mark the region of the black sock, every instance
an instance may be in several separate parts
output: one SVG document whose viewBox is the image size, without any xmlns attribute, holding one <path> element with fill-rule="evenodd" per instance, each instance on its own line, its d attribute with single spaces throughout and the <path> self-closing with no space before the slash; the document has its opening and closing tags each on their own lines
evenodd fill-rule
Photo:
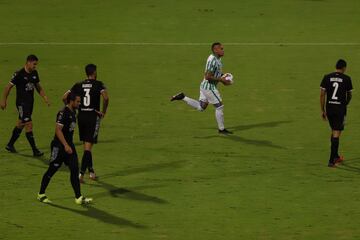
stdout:
<svg viewBox="0 0 360 240">
<path fill-rule="evenodd" d="M 37 150 L 36 143 L 35 145 L 35 140 L 33 134 L 33 132 L 26 132 L 26 137 L 31 146 L 31 147 L 33 151 Z"/>
<path fill-rule="evenodd" d="M 93 165 L 92 154 L 89 150 L 89 156 L 88 165 L 88 169 L 90 173 L 94 173 Z"/>
<path fill-rule="evenodd" d="M 92 156 L 91 151 L 89 151 L 85 150 L 83 154 L 82 160 L 81 169 L 80 173 L 83 175 L 85 174 L 87 167 L 88 169 L 90 165 L 92 169 Z"/>
<path fill-rule="evenodd" d="M 334 163 L 335 157 L 336 159 L 339 155 L 338 154 L 339 141 L 339 138 L 336 138 L 332 137 L 331 140 L 331 151 L 330 158 L 329 162 Z"/>
<path fill-rule="evenodd" d="M 39 194 L 44 194 L 47 187 L 53 175 L 57 172 L 58 168 L 59 167 L 56 167 L 51 164 L 48 169 L 43 176 L 40 189 Z"/>
<path fill-rule="evenodd" d="M 12 135 L 10 139 L 8 144 L 6 145 L 10 146 L 13 146 L 16 141 L 19 137 L 22 131 L 22 129 L 20 128 L 15 127 L 13 130 Z"/>
<path fill-rule="evenodd" d="M 79 175 L 78 177 L 79 173 L 78 163 L 77 156 L 76 159 L 72 159 L 69 161 L 70 177 L 70 181 L 75 194 L 75 197 L 78 198 L 81 196 L 80 186 Z"/>
</svg>

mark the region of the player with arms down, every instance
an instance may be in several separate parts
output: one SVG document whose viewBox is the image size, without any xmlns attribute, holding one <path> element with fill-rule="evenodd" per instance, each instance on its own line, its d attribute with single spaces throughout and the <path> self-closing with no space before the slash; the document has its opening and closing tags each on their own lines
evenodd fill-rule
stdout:
<svg viewBox="0 0 360 240">
<path fill-rule="evenodd" d="M 87 204 L 91 202 L 92 198 L 86 198 L 81 195 L 79 178 L 78 177 L 79 172 L 78 159 L 74 143 L 73 142 L 73 134 L 76 127 L 76 117 L 75 112 L 80 104 L 80 97 L 72 93 L 67 95 L 66 106 L 62 110 L 58 112 L 56 120 L 55 135 L 51 145 L 51 157 L 49 167 L 43 176 L 39 193 L 37 197 L 40 202 L 47 203 L 51 202 L 46 195 L 45 191 L 51 179 L 61 166 L 63 162 L 70 168 L 70 181 L 75 194 L 75 204 Z"/>
<path fill-rule="evenodd" d="M 344 160 L 344 158 L 338 154 L 339 140 L 341 133 L 344 129 L 344 125 L 345 119 L 347 112 L 347 107 L 352 97 L 352 90 L 353 88 L 351 78 L 347 75 L 345 73 L 347 65 L 344 60 L 340 59 L 336 64 L 336 71 L 332 73 L 325 75 L 322 81 L 320 86 L 321 90 L 320 95 L 320 99 L 321 115 L 324 120 L 328 119 L 331 129 L 331 148 L 330 157 L 328 165 L 329 167 L 333 167 Z"/>
<path fill-rule="evenodd" d="M 78 121 L 80 140 L 83 142 L 84 148 L 79 178 L 82 183 L 84 182 L 84 175 L 87 169 L 89 172 L 90 179 L 96 180 L 96 175 L 93 167 L 92 150 L 93 145 L 97 143 L 100 124 L 100 120 L 105 117 L 109 102 L 109 98 L 107 90 L 103 83 L 97 80 L 97 67 L 93 64 L 88 64 L 85 68 L 85 72 L 87 76 L 87 79 L 76 84 L 63 95 L 63 102 L 66 99 L 68 94 L 71 93 L 81 96 L 81 104 L 79 108 Z M 103 104 L 102 111 L 100 111 L 100 97 L 103 97 Z"/>
<path fill-rule="evenodd" d="M 44 99 L 45 103 L 49 106 L 49 101 L 46 95 L 44 90 L 40 84 L 40 81 L 38 73 L 36 69 L 38 62 L 38 58 L 34 55 L 29 55 L 26 60 L 25 66 L 14 74 L 11 80 L 5 88 L 3 94 L 0 104 L 1 109 L 5 110 L 7 106 L 7 99 L 10 92 L 13 86 L 16 86 L 16 105 L 19 114 L 17 123 L 13 130 L 11 138 L 6 146 L 6 150 L 13 153 L 17 152 L 14 146 L 15 142 L 19 137 L 24 127 L 26 131 L 26 137 L 31 146 L 33 153 L 35 157 L 41 156 L 44 154 L 40 152 L 36 146 L 34 137 L 33 132 L 32 115 L 34 102 L 34 89 L 36 89 L 40 96 Z"/>
</svg>

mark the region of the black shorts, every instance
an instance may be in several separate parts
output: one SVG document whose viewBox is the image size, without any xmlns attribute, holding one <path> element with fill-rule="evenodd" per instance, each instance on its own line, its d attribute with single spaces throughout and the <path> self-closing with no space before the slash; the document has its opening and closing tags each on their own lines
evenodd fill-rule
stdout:
<svg viewBox="0 0 360 240">
<path fill-rule="evenodd" d="M 328 113 L 327 112 L 327 116 L 331 129 L 333 130 L 342 131 L 344 130 L 345 120 L 346 114 L 342 112 L 334 113 L 330 113 L 332 112 Z"/>
<path fill-rule="evenodd" d="M 51 146 L 51 151 L 50 164 L 53 164 L 56 168 L 60 168 L 63 162 L 64 164 L 68 166 L 75 165 L 70 163 L 72 163 L 76 162 L 77 165 L 78 161 L 78 158 L 75 147 L 74 145 L 71 145 L 73 152 L 72 154 L 68 154 L 65 150 L 63 145 L 59 143 L 52 141 Z"/>
<path fill-rule="evenodd" d="M 98 136 L 100 125 L 100 118 L 97 114 L 96 112 L 79 112 L 78 117 L 78 121 L 79 131 L 80 141 L 93 143 L 97 143 Z"/>
<path fill-rule="evenodd" d="M 31 122 L 32 120 L 31 118 L 33 110 L 33 104 L 17 104 L 17 109 L 19 114 L 18 119 L 22 121 L 22 123 L 24 123 Z"/>
</svg>

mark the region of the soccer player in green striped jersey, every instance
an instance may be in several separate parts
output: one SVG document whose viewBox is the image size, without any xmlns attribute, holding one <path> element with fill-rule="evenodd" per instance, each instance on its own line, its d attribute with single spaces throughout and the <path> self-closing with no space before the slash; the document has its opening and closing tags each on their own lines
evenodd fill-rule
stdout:
<svg viewBox="0 0 360 240">
<path fill-rule="evenodd" d="M 221 59 L 224 55 L 224 48 L 222 44 L 218 42 L 216 42 L 211 45 L 212 54 L 208 57 L 205 68 L 204 78 L 200 85 L 200 94 L 199 101 L 187 97 L 184 93 L 180 93 L 172 97 L 170 101 L 178 100 L 182 100 L 192 107 L 199 111 L 204 111 L 207 107 L 209 103 L 215 106 L 215 115 L 218 126 L 218 132 L 222 134 L 231 134 L 231 132 L 226 129 L 224 125 L 224 117 L 223 110 L 224 106 L 219 92 L 217 88 L 219 81 L 225 85 L 229 85 L 232 83 L 225 79 L 226 75 L 222 74 L 222 64 Z"/>
</svg>

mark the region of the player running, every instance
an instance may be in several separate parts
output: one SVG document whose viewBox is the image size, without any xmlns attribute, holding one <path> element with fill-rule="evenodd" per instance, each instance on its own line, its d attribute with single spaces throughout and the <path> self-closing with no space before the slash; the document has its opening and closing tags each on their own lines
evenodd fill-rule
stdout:
<svg viewBox="0 0 360 240">
<path fill-rule="evenodd" d="M 97 80 L 97 67 L 93 64 L 88 64 L 85 68 L 87 79 L 81 82 L 77 83 L 63 95 L 63 100 L 65 100 L 70 92 L 81 96 L 81 104 L 78 115 L 78 122 L 80 139 L 84 144 L 84 150 L 79 177 L 82 184 L 84 181 L 84 174 L 88 168 L 90 180 L 96 180 L 96 175 L 93 168 L 92 153 L 92 146 L 97 143 L 98 136 L 100 125 L 100 120 L 105 117 L 109 102 L 109 98 L 107 90 L 102 82 Z M 100 95 L 103 99 L 103 105 L 102 110 L 100 113 Z"/>
<path fill-rule="evenodd" d="M 211 47 L 212 53 L 208 58 L 206 64 L 204 78 L 200 86 L 200 94 L 199 101 L 187 97 L 184 93 L 180 93 L 172 97 L 170 101 L 178 100 L 182 100 L 192 107 L 199 111 L 204 111 L 207 107 L 209 103 L 215 106 L 215 115 L 218 126 L 218 132 L 221 134 L 233 134 L 225 128 L 224 123 L 224 117 L 223 110 L 224 106 L 219 92 L 217 88 L 217 83 L 221 82 L 225 85 L 229 85 L 232 83 L 226 79 L 227 75 L 222 73 L 222 64 L 221 59 L 224 55 L 224 49 L 222 44 L 218 42 L 213 43 Z"/>
<path fill-rule="evenodd" d="M 67 96 L 67 104 L 62 110 L 58 112 L 57 117 L 55 131 L 55 136 L 51 144 L 51 155 L 50 164 L 48 169 L 43 176 L 39 193 L 37 197 L 40 202 L 47 203 L 51 203 L 45 193 L 45 191 L 51 179 L 61 166 L 63 162 L 69 167 L 71 184 L 75 194 L 75 204 L 86 204 L 91 202 L 92 198 L 86 198 L 81 195 L 79 178 L 78 177 L 79 172 L 78 163 L 78 159 L 74 143 L 73 142 L 73 133 L 76 126 L 76 117 L 75 112 L 80 104 L 80 97 L 72 93 Z"/>
<path fill-rule="evenodd" d="M 19 114 L 18 119 L 16 126 L 13 130 L 12 135 L 5 149 L 12 153 L 16 153 L 17 152 L 14 146 L 14 144 L 19 137 L 24 127 L 26 131 L 26 137 L 31 146 L 33 152 L 33 156 L 38 157 L 44 154 L 36 148 L 35 140 L 33 134 L 32 114 L 33 110 L 34 100 L 34 89 L 36 89 L 40 96 L 44 99 L 45 103 L 49 106 L 49 100 L 45 93 L 44 89 L 41 87 L 38 73 L 36 69 L 38 62 L 38 58 L 34 55 L 29 55 L 26 60 L 25 66 L 14 74 L 11 80 L 5 88 L 3 94 L 0 104 L 1 109 L 5 110 L 7 106 L 7 99 L 10 92 L 13 86 L 16 86 L 16 105 Z"/>
<path fill-rule="evenodd" d="M 332 73 L 325 75 L 321 83 L 320 88 L 321 88 L 320 97 L 321 115 L 324 120 L 328 119 L 330 126 L 332 130 L 331 139 L 331 151 L 328 166 L 333 167 L 344 160 L 344 158 L 338 154 L 339 140 L 341 133 L 344 129 L 344 125 L 345 119 L 347 112 L 347 105 L 349 104 L 352 97 L 352 88 L 353 90 L 352 82 L 350 77 L 344 74 L 346 70 L 347 65 L 344 60 L 340 59 L 336 64 L 336 71 Z"/>
</svg>

